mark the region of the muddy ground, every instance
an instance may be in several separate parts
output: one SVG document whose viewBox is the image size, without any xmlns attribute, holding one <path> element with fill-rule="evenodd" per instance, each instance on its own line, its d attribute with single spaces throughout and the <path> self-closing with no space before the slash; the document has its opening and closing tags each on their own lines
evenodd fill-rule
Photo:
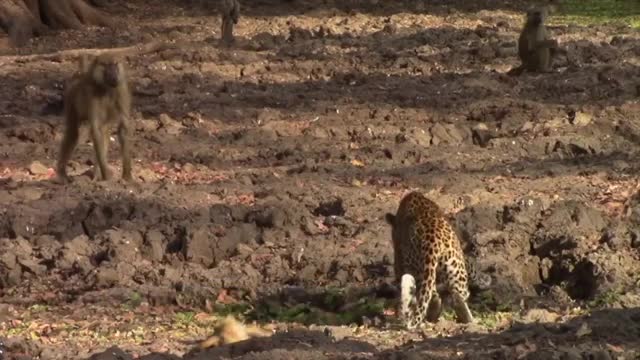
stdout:
<svg viewBox="0 0 640 360">
<path fill-rule="evenodd" d="M 127 22 L 122 28 L 59 32 L 35 39 L 25 49 L 13 50 L 2 37 L 0 76 L 0 329 L 8 359 L 82 359 L 116 345 L 133 357 L 158 358 L 327 359 L 581 359 L 631 359 L 640 355 L 639 291 L 640 203 L 637 198 L 640 142 L 640 34 L 622 26 L 555 24 L 550 28 L 563 47 L 551 74 L 505 75 L 517 62 L 515 45 L 526 2 L 462 1 L 244 1 L 236 45 L 228 50 L 218 46 L 220 23 L 214 6 L 202 1 L 107 1 L 106 10 Z M 472 297 L 478 324 L 462 326 L 448 318 L 414 334 L 396 329 L 391 316 L 373 310 L 347 320 L 337 315 L 358 298 L 389 298 L 392 251 L 384 213 L 395 209 L 402 195 L 415 188 L 434 198 L 451 216 L 468 252 L 493 279 L 493 287 Z M 134 144 L 136 184 L 93 182 L 93 154 L 89 140 L 82 141 L 69 168 L 75 183 L 62 186 L 51 181 L 61 133 L 61 88 L 76 66 L 73 59 L 28 57 L 57 50 L 126 46 L 160 39 L 181 42 L 183 47 L 128 59 L 134 95 Z M 284 330 L 273 337 L 188 355 L 192 342 L 207 335 L 216 316 L 237 304 L 250 304 L 249 313 L 261 321 L 276 320 Z M 256 311 L 265 302 L 280 309 L 302 304 L 317 306 L 324 316 L 283 319 L 281 311 Z M 318 301 L 333 291 L 343 295 L 339 305 Z M 114 168 L 121 169 L 115 138 L 110 157 Z M 114 359 L 113 349 L 93 359 Z"/>
</svg>

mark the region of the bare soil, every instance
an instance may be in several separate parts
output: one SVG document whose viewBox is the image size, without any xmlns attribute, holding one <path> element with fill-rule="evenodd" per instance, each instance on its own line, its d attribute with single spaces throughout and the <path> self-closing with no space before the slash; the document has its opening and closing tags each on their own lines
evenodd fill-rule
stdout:
<svg viewBox="0 0 640 360">
<path fill-rule="evenodd" d="M 0 329 L 6 359 L 96 359 L 240 358 L 245 359 L 632 359 L 640 348 L 639 280 L 640 206 L 637 198 L 640 142 L 640 34 L 622 26 L 551 25 L 550 29 L 563 47 L 552 73 L 509 77 L 505 72 L 518 65 L 515 43 L 526 2 L 454 1 L 245 1 L 233 48 L 218 46 L 220 23 L 215 6 L 203 1 L 112 0 L 102 9 L 120 18 L 127 26 L 63 31 L 36 38 L 17 51 L 8 47 L 8 38 L 0 38 Z M 339 327 L 336 313 L 345 312 L 345 303 L 332 309 L 314 325 L 284 322 L 276 336 L 194 353 L 191 342 L 207 335 L 219 304 L 314 304 L 319 295 L 336 288 L 351 291 L 351 298 L 388 298 L 392 272 L 390 235 L 383 213 L 394 211 L 402 195 L 415 188 L 433 198 L 450 214 L 468 251 L 493 278 L 493 287 L 472 297 L 478 323 L 464 327 L 448 318 L 412 334 L 393 327 L 393 316 L 361 316 L 353 326 Z M 135 98 L 134 183 L 92 181 L 93 157 L 90 141 L 82 141 L 70 166 L 75 183 L 62 186 L 51 181 L 62 129 L 61 102 L 63 83 L 77 69 L 75 61 L 53 57 L 29 57 L 59 50 L 127 46 L 156 40 L 172 40 L 183 47 L 130 57 L 128 63 Z M 118 144 L 115 140 L 110 156 L 114 168 L 119 169 Z"/>
</svg>

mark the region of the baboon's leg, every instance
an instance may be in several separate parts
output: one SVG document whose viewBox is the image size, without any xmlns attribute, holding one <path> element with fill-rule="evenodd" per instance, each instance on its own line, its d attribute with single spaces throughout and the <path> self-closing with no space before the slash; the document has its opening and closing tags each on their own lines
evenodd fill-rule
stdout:
<svg viewBox="0 0 640 360">
<path fill-rule="evenodd" d="M 233 38 L 233 23 L 231 19 L 227 17 L 226 16 L 223 20 L 222 38 L 223 42 L 223 43 L 228 45 L 232 43 L 234 39 Z"/>
<path fill-rule="evenodd" d="M 95 114 L 90 117 L 90 128 L 92 139 L 94 143 L 94 149 L 96 154 L 96 158 L 97 164 L 99 168 L 102 180 L 109 180 L 111 175 L 107 163 L 105 148 L 103 128 L 99 122 L 100 122 Z"/>
<path fill-rule="evenodd" d="M 107 159 L 108 159 L 109 148 L 110 144 L 110 130 L 108 126 L 104 125 L 103 124 L 100 131 L 102 135 L 102 139 L 104 150 L 106 160 Z M 95 172 L 94 179 L 103 179 L 101 167 L 100 166 L 96 166 L 95 168 Z"/>
<path fill-rule="evenodd" d="M 130 146 L 130 129 L 128 124 L 125 120 L 125 122 L 121 122 L 118 128 L 118 137 L 121 148 L 122 162 L 122 178 L 131 182 L 132 178 L 131 151 Z"/>
<path fill-rule="evenodd" d="M 71 156 L 77 145 L 79 136 L 79 128 L 77 124 L 67 122 L 61 145 L 59 159 L 58 157 L 57 171 L 58 177 L 65 182 L 69 180 L 66 170 L 66 166 Z"/>
</svg>

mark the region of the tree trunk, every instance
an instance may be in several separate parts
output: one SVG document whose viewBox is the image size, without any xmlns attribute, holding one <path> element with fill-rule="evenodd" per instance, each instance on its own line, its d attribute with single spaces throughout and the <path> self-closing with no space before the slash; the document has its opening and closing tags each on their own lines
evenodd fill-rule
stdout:
<svg viewBox="0 0 640 360">
<path fill-rule="evenodd" d="M 82 29 L 85 25 L 114 26 L 114 21 L 109 17 L 82 0 L 0 0 L 0 25 L 9 35 L 11 41 L 14 46 L 23 46 L 32 36 L 41 34 L 49 29 Z"/>
</svg>

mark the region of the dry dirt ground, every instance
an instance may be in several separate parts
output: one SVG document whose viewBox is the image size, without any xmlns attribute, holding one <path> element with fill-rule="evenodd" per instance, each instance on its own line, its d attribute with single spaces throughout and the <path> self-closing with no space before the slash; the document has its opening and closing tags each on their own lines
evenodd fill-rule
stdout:
<svg viewBox="0 0 640 360">
<path fill-rule="evenodd" d="M 637 198 L 640 142 L 640 35 L 627 27 L 563 25 L 550 26 L 563 47 L 552 73 L 510 77 L 504 73 L 518 64 L 514 47 L 525 2 L 441 0 L 437 1 L 244 1 L 236 45 L 229 50 L 218 46 L 220 23 L 215 7 L 203 1 L 114 0 L 105 9 L 127 21 L 123 28 L 60 32 L 39 38 L 17 51 L 4 46 L 0 59 L 0 332 L 6 359 L 85 359 L 114 345 L 128 353 L 113 348 L 92 359 L 240 358 L 245 359 L 629 359 L 640 357 L 640 274 L 640 202 Z M 435 199 L 452 217 L 468 252 L 493 279 L 493 288 L 473 295 L 477 324 L 462 326 L 447 318 L 414 334 L 398 330 L 379 302 L 368 307 L 366 301 L 389 298 L 392 252 L 384 212 L 394 211 L 402 194 L 417 188 Z M 61 131 L 61 88 L 76 66 L 72 60 L 28 56 L 67 49 L 127 46 L 160 39 L 184 43 L 182 48 L 133 57 L 128 61 L 135 98 L 135 184 L 92 182 L 93 155 L 89 141 L 80 144 L 70 168 L 75 183 L 64 186 L 51 182 Z M 216 348 L 205 353 L 188 353 L 194 341 L 207 335 L 220 313 L 234 311 L 263 321 L 276 320 L 281 330 L 274 337 Z M 120 164 L 115 140 L 110 156 L 114 167 Z"/>
</svg>

